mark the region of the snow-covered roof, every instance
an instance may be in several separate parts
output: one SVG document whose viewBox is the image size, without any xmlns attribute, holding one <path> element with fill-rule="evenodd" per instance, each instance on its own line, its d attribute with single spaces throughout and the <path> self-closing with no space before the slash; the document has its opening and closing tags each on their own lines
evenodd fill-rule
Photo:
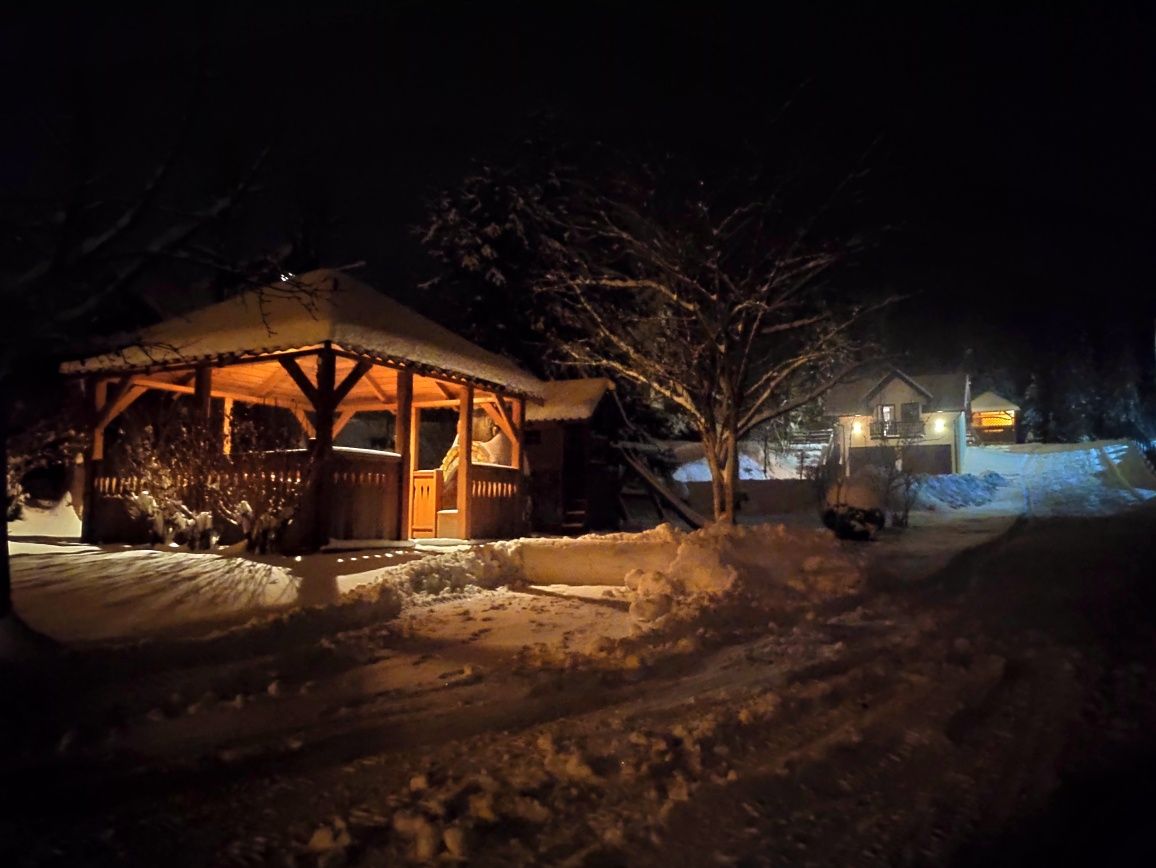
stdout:
<svg viewBox="0 0 1156 868">
<path fill-rule="evenodd" d="M 873 375 L 842 383 L 829 390 L 824 399 L 825 414 L 832 416 L 870 414 L 870 396 L 888 380 L 897 377 L 905 380 L 930 397 L 924 404 L 924 412 L 961 411 L 967 406 L 969 378 L 966 373 L 927 374 L 911 375 L 893 368 Z"/>
<path fill-rule="evenodd" d="M 386 361 L 417 366 L 431 373 L 458 376 L 536 398 L 543 396 L 543 383 L 500 355 L 489 352 L 342 272 L 324 268 L 246 292 L 228 300 L 158 324 L 143 331 L 137 344 L 122 350 L 64 364 L 65 373 L 109 372 L 147 369 L 180 363 L 217 362 L 253 355 L 310 347 L 329 342 L 343 349 Z"/>
<path fill-rule="evenodd" d="M 988 390 L 972 398 L 971 405 L 972 411 L 1017 411 L 1021 409 L 1019 405 L 993 391 Z"/>
<path fill-rule="evenodd" d="M 541 405 L 529 405 L 526 409 L 526 418 L 528 422 L 560 421 L 577 421 L 586 420 L 592 417 L 597 406 L 607 391 L 614 388 L 612 381 L 605 378 L 583 378 L 574 380 L 547 381 L 542 384 L 541 392 L 545 402 Z"/>
</svg>

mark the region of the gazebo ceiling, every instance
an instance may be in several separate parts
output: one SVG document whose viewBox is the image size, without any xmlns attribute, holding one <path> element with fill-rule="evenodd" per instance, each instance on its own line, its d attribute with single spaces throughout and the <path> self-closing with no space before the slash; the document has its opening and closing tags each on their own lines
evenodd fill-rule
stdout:
<svg viewBox="0 0 1156 868">
<path fill-rule="evenodd" d="M 415 400 L 419 381 L 441 378 L 469 382 L 507 393 L 541 398 L 543 383 L 506 359 L 488 351 L 381 294 L 341 271 L 320 270 L 247 292 L 229 300 L 147 328 L 137 343 L 125 349 L 62 365 L 64 373 L 146 374 L 174 383 L 196 365 L 214 365 L 214 393 L 230 391 L 267 400 L 283 397 L 287 405 L 300 401 L 302 396 L 288 377 L 274 376 L 282 367 L 272 356 L 330 346 L 349 355 L 372 359 L 389 366 L 408 368 L 423 376 L 415 377 Z M 348 396 L 351 403 L 374 400 L 386 404 L 375 384 L 396 398 L 396 375 L 389 376 L 378 366 L 373 377 L 358 382 Z M 297 355 L 300 364 L 312 375 L 316 357 Z M 339 358 L 338 379 L 355 364 L 350 358 Z M 440 387 L 423 385 L 429 400 L 434 400 L 432 388 L 445 399 Z"/>
<path fill-rule="evenodd" d="M 293 409 L 311 410 L 310 403 L 276 357 L 262 360 L 213 368 L 211 395 L 247 402 L 282 406 Z M 398 369 L 376 365 L 357 381 L 342 402 L 342 408 L 364 410 L 395 409 L 398 402 Z M 416 406 L 456 405 L 461 388 L 458 384 L 414 374 L 412 400 Z M 150 374 L 137 374 L 132 377 L 135 383 L 163 390 L 193 393 L 195 386 L 193 369 L 160 371 Z M 315 384 L 317 379 L 317 355 L 302 355 L 295 357 L 304 374 Z M 351 358 L 339 355 L 336 360 L 336 379 L 340 384 L 352 371 L 357 363 Z M 484 401 L 493 396 L 483 390 L 477 394 L 475 401 Z"/>
</svg>

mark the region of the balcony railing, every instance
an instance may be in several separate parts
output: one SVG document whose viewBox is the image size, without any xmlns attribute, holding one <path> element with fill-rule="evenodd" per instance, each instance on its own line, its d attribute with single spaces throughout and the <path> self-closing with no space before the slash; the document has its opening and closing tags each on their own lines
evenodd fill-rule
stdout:
<svg viewBox="0 0 1156 868">
<path fill-rule="evenodd" d="M 909 439 L 921 437 L 925 434 L 925 421 L 901 421 L 893 420 L 887 421 L 877 420 L 870 423 L 870 437 L 874 439 L 895 438 Z"/>
</svg>

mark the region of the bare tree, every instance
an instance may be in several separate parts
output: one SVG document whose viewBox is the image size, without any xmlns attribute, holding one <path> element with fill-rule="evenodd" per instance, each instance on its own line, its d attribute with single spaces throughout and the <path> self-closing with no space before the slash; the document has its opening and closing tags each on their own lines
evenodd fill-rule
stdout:
<svg viewBox="0 0 1156 868">
<path fill-rule="evenodd" d="M 266 160 L 267 149 L 255 155 L 228 186 L 206 194 L 198 189 L 190 195 L 180 160 L 182 128 L 170 150 L 161 156 L 143 179 L 132 180 L 92 163 L 93 142 L 77 136 L 61 174 L 68 182 L 39 196 L 7 195 L 0 202 L 0 309 L 4 309 L 0 362 L 0 461 L 8 478 L 9 438 L 15 433 L 12 427 L 24 394 L 55 377 L 60 359 L 97 347 L 100 336 L 120 331 L 119 346 L 131 345 L 135 330 L 171 310 L 162 310 L 149 290 L 151 278 L 162 272 L 171 280 L 191 283 L 209 276 L 236 284 L 263 278 L 272 264 L 264 259 L 239 264 L 217 253 L 204 240 L 207 228 L 221 221 L 249 195 Z M 13 615 L 6 522 L 0 537 L 0 624 Z"/>
<path fill-rule="evenodd" d="M 454 196 L 442 196 L 427 227 L 424 242 L 442 262 L 505 280 L 498 251 L 508 239 L 521 240 L 533 268 L 520 267 L 536 298 L 557 362 L 598 371 L 640 385 L 676 409 L 702 439 L 713 482 L 713 509 L 716 520 L 734 521 L 740 438 L 759 426 L 784 417 L 817 398 L 861 363 L 866 349 L 861 330 L 867 315 L 893 299 L 871 300 L 839 292 L 827 278 L 860 247 L 859 237 L 832 224 L 829 205 L 845 184 L 814 198 L 815 206 L 799 208 L 783 186 L 761 194 L 749 181 L 712 187 L 700 180 L 682 184 L 638 168 L 592 185 L 573 172 L 553 172 L 545 181 L 516 188 L 507 175 L 480 171 Z M 497 198 L 513 211 L 495 218 L 482 205 Z M 499 179 L 504 186 L 500 198 L 484 192 Z"/>
</svg>

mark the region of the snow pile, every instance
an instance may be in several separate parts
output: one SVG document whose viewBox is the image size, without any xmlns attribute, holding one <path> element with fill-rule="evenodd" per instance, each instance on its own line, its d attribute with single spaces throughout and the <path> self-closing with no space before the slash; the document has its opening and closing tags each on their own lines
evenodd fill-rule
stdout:
<svg viewBox="0 0 1156 868">
<path fill-rule="evenodd" d="M 825 530 L 791 528 L 781 525 L 713 526 L 681 536 L 674 558 L 662 569 L 631 568 L 623 580 L 633 594 L 630 612 L 637 621 L 660 627 L 669 615 L 683 621 L 726 599 L 742 597 L 747 603 L 781 601 L 784 595 L 829 596 L 858 586 L 862 569 Z"/>
<path fill-rule="evenodd" d="M 986 504 L 996 496 L 998 489 L 1007 484 L 1008 480 L 997 472 L 988 470 L 978 476 L 971 474 L 925 475 L 920 477 L 917 507 L 932 510 L 944 507 L 955 509 Z"/>
<path fill-rule="evenodd" d="M 523 573 L 508 544 L 495 544 L 449 551 L 383 569 L 378 573 L 378 582 L 391 585 L 408 595 L 438 595 L 463 592 L 471 587 L 484 588 L 495 588 L 505 585 L 515 585 L 523 581 Z"/>
</svg>

